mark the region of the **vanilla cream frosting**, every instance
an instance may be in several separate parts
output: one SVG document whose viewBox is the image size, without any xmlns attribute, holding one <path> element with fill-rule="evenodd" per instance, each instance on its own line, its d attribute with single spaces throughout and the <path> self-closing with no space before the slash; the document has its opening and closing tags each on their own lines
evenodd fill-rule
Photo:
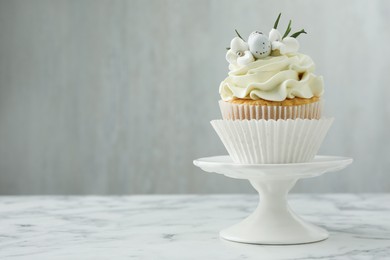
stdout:
<svg viewBox="0 0 390 260">
<path fill-rule="evenodd" d="M 323 80 L 322 76 L 317 76 L 313 73 L 315 69 L 315 64 L 309 56 L 299 53 L 292 53 L 278 56 L 269 56 L 244 65 L 232 64 L 229 67 L 230 71 L 227 78 L 221 82 L 219 90 L 222 100 L 227 101 L 237 98 L 250 99 L 262 99 L 272 101 L 282 101 L 288 98 L 293 98 L 297 97 L 304 98 L 312 98 L 313 96 L 320 97 L 323 93 Z"/>
</svg>

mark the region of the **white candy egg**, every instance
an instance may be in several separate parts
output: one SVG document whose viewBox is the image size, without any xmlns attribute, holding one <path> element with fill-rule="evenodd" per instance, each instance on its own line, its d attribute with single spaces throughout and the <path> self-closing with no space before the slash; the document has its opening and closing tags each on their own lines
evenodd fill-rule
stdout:
<svg viewBox="0 0 390 260">
<path fill-rule="evenodd" d="M 260 32 L 256 31 L 255 31 L 250 34 L 248 41 L 249 49 L 253 56 L 257 58 L 263 58 L 269 56 L 271 52 L 271 44 L 267 36 L 266 36 Z"/>
</svg>

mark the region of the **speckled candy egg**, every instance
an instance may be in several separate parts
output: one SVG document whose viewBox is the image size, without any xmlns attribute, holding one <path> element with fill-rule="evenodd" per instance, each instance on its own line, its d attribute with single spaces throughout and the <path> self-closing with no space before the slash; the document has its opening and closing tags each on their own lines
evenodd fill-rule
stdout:
<svg viewBox="0 0 390 260">
<path fill-rule="evenodd" d="M 271 52 L 271 44 L 267 36 L 266 36 L 260 32 L 256 31 L 255 31 L 250 34 L 250 35 L 248 39 L 248 43 L 250 52 L 252 53 L 254 57 L 258 58 L 263 58 L 269 56 Z"/>
</svg>

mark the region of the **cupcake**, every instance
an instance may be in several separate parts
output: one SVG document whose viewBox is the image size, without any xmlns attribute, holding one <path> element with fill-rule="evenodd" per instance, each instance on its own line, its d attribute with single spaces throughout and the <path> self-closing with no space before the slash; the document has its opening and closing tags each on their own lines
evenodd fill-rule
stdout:
<svg viewBox="0 0 390 260">
<path fill-rule="evenodd" d="M 280 14 L 268 36 L 256 30 L 250 34 L 246 42 L 236 30 L 237 37 L 233 38 L 226 54 L 226 58 L 229 63 L 229 70 L 228 77 L 220 83 L 219 91 L 221 96 L 220 107 L 224 119 L 294 119 L 298 118 L 317 119 L 321 117 L 321 97 L 323 93 L 323 78 L 314 74 L 315 64 L 309 56 L 299 53 L 299 43 L 296 37 L 307 32 L 301 30 L 288 36 L 291 30 L 291 20 L 283 36 L 277 29 L 280 18 Z"/>
<path fill-rule="evenodd" d="M 314 74 L 315 64 L 309 56 L 298 52 L 299 48 L 298 36 L 307 33 L 303 29 L 291 34 L 291 19 L 283 35 L 277 30 L 281 14 L 280 13 L 273 27 L 268 36 L 258 31 L 251 32 L 246 42 L 236 30 L 237 37 L 233 38 L 226 54 L 226 58 L 229 63 L 229 70 L 228 77 L 221 82 L 219 89 L 221 99 L 219 103 L 223 120 L 213 120 L 211 123 L 222 141 L 234 162 L 247 164 L 268 163 L 296 163 L 312 161 L 334 119 L 322 117 L 322 97 L 324 90 L 323 78 Z"/>
</svg>

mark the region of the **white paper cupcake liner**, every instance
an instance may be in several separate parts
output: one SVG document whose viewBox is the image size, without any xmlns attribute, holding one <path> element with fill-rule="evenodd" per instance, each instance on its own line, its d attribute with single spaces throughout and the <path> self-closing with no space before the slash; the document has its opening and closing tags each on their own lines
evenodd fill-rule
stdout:
<svg viewBox="0 0 390 260">
<path fill-rule="evenodd" d="M 246 164 L 262 164 L 293 163 L 308 162 L 313 160 L 318 151 L 323 140 L 333 121 L 333 118 L 323 118 L 317 119 L 273 120 L 213 120 L 211 123 L 224 145 L 232 159 L 235 163 Z"/>
<path fill-rule="evenodd" d="M 321 119 L 322 104 L 322 100 L 308 104 L 293 106 L 261 106 L 242 104 L 236 104 L 220 100 L 219 104 L 223 119 L 242 120 L 246 119 L 249 120 L 254 119 L 258 120 L 265 119 L 272 119 L 276 120 L 281 119 L 295 119 L 299 118 L 306 119 Z"/>
</svg>

